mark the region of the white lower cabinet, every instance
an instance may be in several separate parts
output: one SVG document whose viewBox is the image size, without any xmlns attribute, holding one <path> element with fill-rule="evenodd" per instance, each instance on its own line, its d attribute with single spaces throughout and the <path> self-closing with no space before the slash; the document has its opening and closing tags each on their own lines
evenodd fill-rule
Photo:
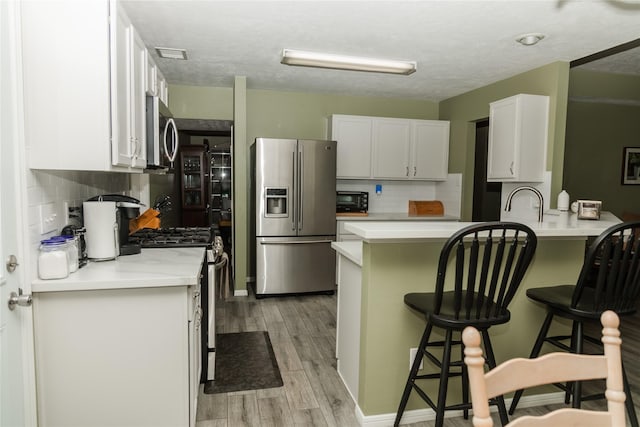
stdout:
<svg viewBox="0 0 640 427">
<path fill-rule="evenodd" d="M 38 414 L 40 427 L 53 426 L 183 426 L 194 425 L 199 375 L 199 305 L 194 293 L 199 291 L 195 286 L 49 292 L 34 293 L 33 303 Z"/>
<path fill-rule="evenodd" d="M 339 274 L 338 281 L 336 347 L 337 370 L 353 399 L 358 402 L 360 350 L 360 327 L 362 280 L 361 267 L 343 255 L 338 255 L 338 268 Z"/>
</svg>

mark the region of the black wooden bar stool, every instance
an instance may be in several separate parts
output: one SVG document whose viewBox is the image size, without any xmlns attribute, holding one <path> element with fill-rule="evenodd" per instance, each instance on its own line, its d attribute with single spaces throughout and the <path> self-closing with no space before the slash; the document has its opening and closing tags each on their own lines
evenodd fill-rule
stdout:
<svg viewBox="0 0 640 427">
<path fill-rule="evenodd" d="M 546 305 L 547 314 L 529 357 L 534 358 L 538 356 L 545 342 L 563 350 L 574 353 L 583 353 L 584 341 L 600 346 L 600 342 L 597 338 L 588 336 L 584 333 L 584 325 L 588 323 L 597 323 L 605 310 L 612 310 L 621 317 L 634 314 L 640 293 L 640 221 L 617 224 L 609 228 L 596 238 L 590 246 L 576 284 L 528 289 L 526 294 L 532 301 Z M 581 401 L 603 398 L 603 394 L 582 396 L 581 382 L 565 384 L 554 384 L 566 392 L 565 402 L 572 400 L 572 407 L 580 409 Z M 572 335 L 547 336 L 554 316 L 572 320 Z M 638 427 L 638 421 L 623 363 L 623 380 L 626 397 L 625 404 L 631 425 Z M 519 390 L 515 394 L 508 413 L 513 414 L 524 390 Z"/>
<path fill-rule="evenodd" d="M 441 251 L 435 287 L 435 292 L 405 294 L 404 303 L 426 316 L 426 325 L 399 406 L 394 425 L 399 425 L 412 389 L 436 412 L 436 427 L 442 426 L 445 410 L 463 410 L 466 419 L 470 408 L 467 371 L 462 360 L 451 361 L 452 345 L 462 345 L 459 337 L 454 340 L 453 333 L 459 334 L 466 326 L 474 326 L 482 335 L 488 367 L 493 368 L 496 364 L 488 332 L 490 326 L 507 323 L 510 318 L 508 307 L 533 257 L 537 244 L 536 234 L 524 224 L 506 222 L 476 223 L 462 229 L 449 238 Z M 446 397 L 449 377 L 462 376 L 462 403 L 446 406 Z M 415 381 L 422 379 L 439 379 L 438 401 L 433 401 Z M 419 365 L 426 356 L 439 370 L 435 373 L 418 375 Z M 492 403 L 498 405 L 501 420 L 505 425 L 508 421 L 503 397 L 498 397 Z M 430 341 L 433 327 L 444 329 L 445 341 Z M 442 359 L 438 358 L 429 350 L 435 346 L 443 349 Z M 452 280 L 447 280 L 446 274 L 449 267 L 455 270 Z"/>
</svg>

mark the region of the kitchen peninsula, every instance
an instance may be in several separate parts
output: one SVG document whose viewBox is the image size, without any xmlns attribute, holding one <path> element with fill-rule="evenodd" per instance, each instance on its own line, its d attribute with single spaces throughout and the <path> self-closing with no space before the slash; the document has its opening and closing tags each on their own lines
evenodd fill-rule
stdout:
<svg viewBox="0 0 640 427">
<path fill-rule="evenodd" d="M 417 346 L 425 324 L 425 318 L 404 305 L 403 297 L 407 292 L 433 292 L 440 250 L 445 242 L 453 233 L 471 223 L 459 222 L 395 222 L 355 221 L 345 223 L 345 229 L 363 240 L 359 241 L 334 242 L 332 245 L 339 255 L 337 342 L 338 371 L 356 403 L 356 414 L 363 425 L 392 423 L 409 369 L 409 351 Z M 511 320 L 508 324 L 493 327 L 491 331 L 497 362 L 514 357 L 527 357 L 544 317 L 544 309 L 526 298 L 526 288 L 575 283 L 583 262 L 586 238 L 598 235 L 609 227 L 621 221 L 613 215 L 604 211 L 599 221 L 577 220 L 576 214 L 547 215 L 542 223 L 526 221 L 538 237 L 538 247 L 532 264 L 510 306 Z M 433 418 L 433 412 L 417 396 L 412 395 L 402 422 L 416 422 Z M 529 405 L 545 404 L 557 400 L 557 394 L 546 393 L 551 389 L 541 389 L 538 393 L 530 393 L 527 397 Z M 459 381 L 451 381 L 448 395 L 453 400 L 460 392 Z M 570 328 L 569 323 L 558 322 L 551 328 Z M 431 394 L 437 389 L 437 381 L 425 388 Z"/>
</svg>

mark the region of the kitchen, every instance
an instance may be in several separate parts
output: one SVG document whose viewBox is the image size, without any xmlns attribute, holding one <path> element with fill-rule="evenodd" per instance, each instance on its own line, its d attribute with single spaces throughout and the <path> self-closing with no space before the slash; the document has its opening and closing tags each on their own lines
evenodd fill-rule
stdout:
<svg viewBox="0 0 640 427">
<path fill-rule="evenodd" d="M 566 96 L 558 87 L 566 84 L 568 69 L 566 62 L 547 65 L 539 67 L 500 83 L 500 77 L 488 82 L 484 90 L 447 99 L 439 103 L 399 97 L 383 99 L 297 92 L 288 92 L 266 89 L 253 89 L 251 78 L 235 77 L 232 84 L 204 87 L 170 82 L 170 108 L 177 117 L 194 118 L 210 118 L 234 120 L 236 140 L 250 144 L 257 136 L 289 137 L 293 134 L 298 137 L 323 138 L 327 136 L 327 117 L 337 113 L 386 117 L 452 120 L 449 173 L 462 174 L 462 189 L 468 189 L 471 178 L 468 172 L 472 153 L 467 148 L 468 122 L 487 116 L 488 102 L 517 93 L 544 93 L 552 95 L 551 137 L 547 169 L 552 171 L 551 194 L 557 194 L 562 187 L 562 166 L 564 136 L 561 130 L 566 108 Z M 36 242 L 40 240 L 38 219 L 40 207 L 54 203 L 60 205 L 67 200 L 82 201 L 96 194 L 130 191 L 135 194 L 145 185 L 138 176 L 108 172 L 64 171 L 25 171 L 22 187 L 28 195 L 21 210 L 28 213 L 21 228 L 25 245 L 25 266 L 33 265 Z M 236 202 L 236 222 L 239 226 L 236 231 L 237 250 L 249 252 L 250 221 L 247 206 L 242 204 L 242 197 L 238 196 Z M 236 294 L 241 297 L 246 289 L 244 285 L 252 277 L 250 252 L 245 259 L 239 258 L 236 264 Z M 248 171 L 248 152 L 237 150 L 236 165 L 238 171 Z M 461 217 L 468 217 L 471 207 L 469 191 L 462 191 Z M 631 39 L 636 36 L 621 34 L 615 42 L 590 50 L 586 48 L 582 56 Z M 243 193 L 250 185 L 248 177 L 240 172 L 236 185 Z M 390 193 L 385 183 L 382 197 Z M 29 294 L 30 287 L 26 282 L 22 288 Z M 270 105 L 279 105 L 277 111 L 270 110 Z M 220 102 L 205 102 L 212 99 Z"/>
</svg>

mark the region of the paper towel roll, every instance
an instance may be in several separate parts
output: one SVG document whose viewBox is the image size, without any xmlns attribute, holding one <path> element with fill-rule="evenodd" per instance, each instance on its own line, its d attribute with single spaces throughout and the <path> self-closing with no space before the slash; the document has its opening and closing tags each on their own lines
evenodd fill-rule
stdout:
<svg viewBox="0 0 640 427">
<path fill-rule="evenodd" d="M 86 229 L 85 238 L 88 258 L 95 260 L 108 260 L 115 259 L 119 254 L 118 230 L 116 202 L 112 201 L 91 201 L 83 203 L 83 209 L 84 225 Z"/>
</svg>

